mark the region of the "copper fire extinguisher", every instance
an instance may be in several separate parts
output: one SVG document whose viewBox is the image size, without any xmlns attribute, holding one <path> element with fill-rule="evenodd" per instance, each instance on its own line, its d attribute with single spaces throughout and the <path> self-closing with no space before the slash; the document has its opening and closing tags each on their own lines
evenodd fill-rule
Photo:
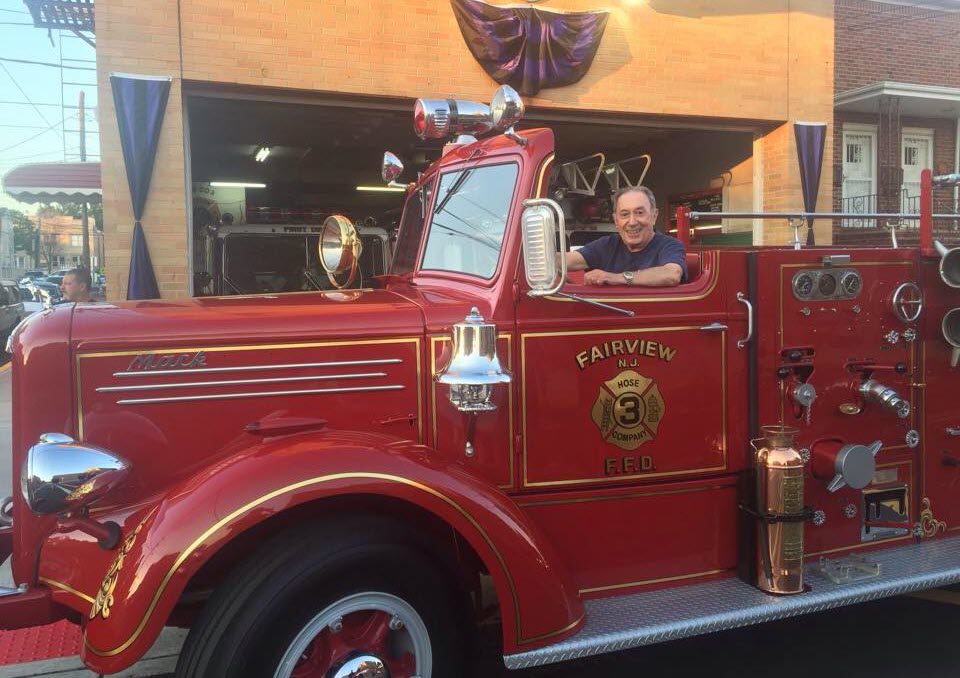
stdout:
<svg viewBox="0 0 960 678">
<path fill-rule="evenodd" d="M 803 592 L 803 533 L 806 516 L 804 505 L 804 461 L 793 445 L 793 439 L 798 430 L 781 426 L 760 427 L 765 437 L 750 441 L 755 453 L 754 457 L 756 476 L 756 576 L 755 585 L 763 591 L 776 594 L 790 594 Z"/>
</svg>

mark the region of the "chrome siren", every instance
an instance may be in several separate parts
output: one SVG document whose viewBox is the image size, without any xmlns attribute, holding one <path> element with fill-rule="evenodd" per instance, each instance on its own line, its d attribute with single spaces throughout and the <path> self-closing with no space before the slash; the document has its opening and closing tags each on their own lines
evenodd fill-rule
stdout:
<svg viewBox="0 0 960 678">
<path fill-rule="evenodd" d="M 489 106 L 481 103 L 459 100 L 418 99 L 415 104 L 414 117 L 414 131 L 421 139 L 444 139 L 459 134 L 479 134 L 489 131 L 493 128 Z"/>
<path fill-rule="evenodd" d="M 452 330 L 452 351 L 451 358 L 447 365 L 436 377 L 437 382 L 451 386 L 449 396 L 454 407 L 463 412 L 495 411 L 496 407 L 491 401 L 492 385 L 511 382 L 511 376 L 501 367 L 496 348 L 496 325 L 485 322 L 475 306 L 462 322 L 454 324 Z"/>
<path fill-rule="evenodd" d="M 458 135 L 478 135 L 496 129 L 519 141 L 524 141 L 514 133 L 512 128 L 524 115 L 525 105 L 518 93 L 508 85 L 502 85 L 495 93 L 490 105 L 471 101 L 447 99 L 418 99 L 415 104 L 414 117 L 414 131 L 421 139 L 448 139 Z"/>
</svg>

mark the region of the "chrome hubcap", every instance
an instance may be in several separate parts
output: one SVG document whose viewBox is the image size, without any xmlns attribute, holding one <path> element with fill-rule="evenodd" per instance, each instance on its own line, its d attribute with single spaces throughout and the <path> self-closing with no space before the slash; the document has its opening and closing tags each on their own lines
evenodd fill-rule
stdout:
<svg viewBox="0 0 960 678">
<path fill-rule="evenodd" d="M 372 655 L 361 655 L 345 661 L 341 666 L 332 668 L 327 674 L 328 678 L 390 678 L 390 672 L 379 658 Z"/>
<path fill-rule="evenodd" d="M 274 674 L 275 678 L 430 678 L 432 669 L 432 652 L 429 635 L 423 620 L 414 608 L 398 597 L 381 592 L 364 592 L 351 595 L 333 603 L 307 622 L 285 651 Z"/>
</svg>

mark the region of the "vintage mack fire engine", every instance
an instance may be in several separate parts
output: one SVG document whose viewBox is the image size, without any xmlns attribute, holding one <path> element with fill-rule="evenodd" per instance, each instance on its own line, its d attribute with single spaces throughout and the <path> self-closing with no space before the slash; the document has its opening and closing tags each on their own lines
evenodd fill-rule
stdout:
<svg viewBox="0 0 960 678">
<path fill-rule="evenodd" d="M 960 496 L 960 417 L 955 389 L 960 342 L 960 254 L 933 243 L 927 206 L 921 248 L 755 248 L 689 251 L 689 280 L 674 288 L 588 287 L 565 280 L 563 211 L 550 199 L 554 137 L 550 129 L 513 130 L 523 105 L 510 89 L 500 89 L 490 106 L 458 101 L 419 100 L 414 125 L 424 138 L 493 132 L 480 140 L 460 138 L 408 191 L 391 273 L 362 290 L 64 306 L 35 315 L 13 335 L 13 465 L 21 484 L 0 534 L 0 556 L 10 556 L 17 588 L 1 592 L 0 627 L 17 628 L 67 618 L 83 626 L 83 659 L 92 670 L 108 674 L 129 667 L 147 650 L 165 624 L 191 627 L 178 667 L 179 676 L 420 676 L 463 676 L 465 648 L 480 620 L 500 619 L 503 659 L 510 668 L 528 667 L 754 623 L 960 581 Z M 344 218 L 330 218 L 321 239 L 320 258 L 330 275 L 348 279 L 358 256 L 355 232 Z M 384 179 L 397 180 L 401 166 L 387 155 Z"/>
</svg>

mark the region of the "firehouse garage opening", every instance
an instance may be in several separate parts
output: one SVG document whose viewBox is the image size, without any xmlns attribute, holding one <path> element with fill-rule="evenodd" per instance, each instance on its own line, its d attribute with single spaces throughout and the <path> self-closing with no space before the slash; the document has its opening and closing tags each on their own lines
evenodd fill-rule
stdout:
<svg viewBox="0 0 960 678">
<path fill-rule="evenodd" d="M 296 292 L 332 288 L 318 260 L 318 235 L 327 216 L 343 214 L 357 226 L 363 245 L 358 275 L 351 286 L 371 286 L 371 277 L 388 272 L 405 193 L 389 190 L 379 175 L 384 151 L 394 152 L 406 167 L 399 181 L 410 182 L 442 153 L 442 142 L 420 140 L 413 132 L 413 100 L 335 102 L 240 99 L 188 95 L 189 156 L 192 187 L 192 259 L 195 296 Z M 723 127 L 723 123 L 695 125 L 664 119 L 615 119 L 542 110 L 532 110 L 517 129 L 547 126 L 555 131 L 557 160 L 550 181 L 550 196 L 560 202 L 566 214 L 569 247 L 577 247 L 614 229 L 609 198 L 615 188 L 642 183 L 654 190 L 660 212 L 657 228 L 668 232 L 675 227 L 671 216 L 680 203 L 700 211 L 751 211 L 753 207 L 753 137 L 765 130 Z M 694 232 L 693 245 L 750 245 L 752 240 L 750 221 L 701 221 Z"/>
</svg>

